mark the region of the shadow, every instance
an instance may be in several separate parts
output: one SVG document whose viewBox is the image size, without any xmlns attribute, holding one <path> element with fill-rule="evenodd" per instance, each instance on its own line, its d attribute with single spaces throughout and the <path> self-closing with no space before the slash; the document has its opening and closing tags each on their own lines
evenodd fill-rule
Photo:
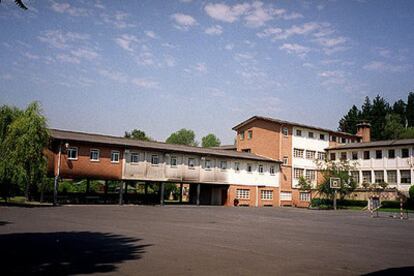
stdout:
<svg viewBox="0 0 414 276">
<path fill-rule="evenodd" d="M 0 221 L 0 226 L 4 226 L 5 225 L 10 224 L 10 222 L 6 221 Z"/>
<path fill-rule="evenodd" d="M 408 266 L 406 267 L 390 268 L 382 270 L 369 273 L 363 275 L 370 275 L 374 276 L 379 275 L 414 275 L 414 266 Z"/>
<path fill-rule="evenodd" d="M 10 202 L 6 203 L 2 202 L 1 204 L 0 202 L 0 206 L 10 207 L 14 207 L 31 208 L 53 208 L 58 206 L 54 206 L 50 203 L 37 204 L 25 203 L 20 203 Z"/>
<path fill-rule="evenodd" d="M 51 233 L 28 233 L 6 234 L 0 235 L 1 251 L 0 249 L 1 271 L 3 275 L 10 275 L 17 274 L 26 275 L 30 274 L 65 275 L 109 272 L 117 270 L 116 264 L 129 260 L 135 260 L 140 259 L 142 254 L 145 253 L 145 248 L 152 245 L 143 245 L 138 243 L 142 240 L 139 239 L 106 233 L 92 232 L 53 232 Z"/>
</svg>

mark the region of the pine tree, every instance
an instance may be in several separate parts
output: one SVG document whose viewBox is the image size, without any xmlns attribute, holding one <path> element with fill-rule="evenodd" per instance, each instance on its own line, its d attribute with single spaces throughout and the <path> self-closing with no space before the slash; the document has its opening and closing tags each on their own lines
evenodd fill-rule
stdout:
<svg viewBox="0 0 414 276">
<path fill-rule="evenodd" d="M 354 104 L 351 109 L 348 112 L 340 121 L 338 130 L 341 131 L 355 134 L 357 131 L 357 124 L 360 122 L 361 118 L 361 112 Z"/>
<path fill-rule="evenodd" d="M 392 111 L 392 112 L 400 117 L 400 124 L 405 127 L 406 125 L 406 104 L 403 100 L 399 99 L 401 100 L 396 101 L 393 106 Z"/>
<path fill-rule="evenodd" d="M 407 104 L 406 109 L 406 116 L 408 124 L 408 127 L 414 127 L 414 92 L 410 92 L 408 96 Z"/>
</svg>

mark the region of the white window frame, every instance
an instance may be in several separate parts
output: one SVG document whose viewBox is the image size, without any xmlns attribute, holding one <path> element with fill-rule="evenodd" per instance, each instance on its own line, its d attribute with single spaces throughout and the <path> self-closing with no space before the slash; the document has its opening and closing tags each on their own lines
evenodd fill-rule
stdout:
<svg viewBox="0 0 414 276">
<path fill-rule="evenodd" d="M 310 202 L 310 198 L 311 196 L 310 192 L 300 192 L 299 195 L 299 200 L 302 201 Z"/>
<path fill-rule="evenodd" d="M 289 163 L 289 157 L 288 156 L 284 156 L 283 159 L 283 165 L 288 165 Z"/>
<path fill-rule="evenodd" d="M 78 160 L 78 147 L 69 147 L 67 150 L 67 154 L 68 160 Z M 70 152 L 75 152 L 75 157 L 70 157 L 69 151 Z"/>
<path fill-rule="evenodd" d="M 411 171 L 409 170 L 400 170 L 400 184 L 406 185 L 410 185 L 411 183 Z M 408 177 L 404 177 L 403 174 L 404 173 L 405 173 L 408 172 Z M 403 179 L 407 179 L 410 181 L 404 181 L 403 183 Z"/>
<path fill-rule="evenodd" d="M 225 160 L 221 160 L 220 163 L 220 169 L 224 171 L 225 170 L 227 169 L 227 161 Z"/>
<path fill-rule="evenodd" d="M 159 155 L 157 154 L 152 154 L 151 157 L 151 165 L 154 166 L 158 166 L 160 162 L 159 157 Z"/>
<path fill-rule="evenodd" d="M 301 137 L 302 137 L 302 130 L 300 129 L 296 129 L 296 136 Z"/>
<path fill-rule="evenodd" d="M 288 135 L 288 128 L 287 127 L 283 127 L 282 129 L 282 133 L 286 138 Z"/>
<path fill-rule="evenodd" d="M 325 160 L 326 157 L 326 153 L 324 152 L 317 152 L 318 157 L 317 155 L 318 160 Z"/>
<path fill-rule="evenodd" d="M 236 189 L 236 198 L 239 199 L 250 199 L 250 189 Z"/>
<path fill-rule="evenodd" d="M 315 138 L 315 133 L 313 132 L 308 132 L 308 138 L 313 139 Z"/>
<path fill-rule="evenodd" d="M 247 163 L 246 168 L 247 173 L 252 173 L 253 171 L 253 167 L 251 163 Z"/>
<path fill-rule="evenodd" d="M 195 158 L 191 157 L 189 157 L 187 161 L 187 165 L 189 169 L 195 169 L 196 163 Z"/>
<path fill-rule="evenodd" d="M 398 179 L 397 174 L 397 170 L 387 170 L 387 183 L 390 184 L 397 184 L 398 180 L 397 177 Z M 394 179 L 393 181 L 390 181 L 390 174 L 392 174 Z"/>
<path fill-rule="evenodd" d="M 306 159 L 315 160 L 316 156 L 316 151 L 310 150 L 306 150 Z"/>
<path fill-rule="evenodd" d="M 273 200 L 273 190 L 262 190 L 260 191 L 261 193 L 261 200 Z"/>
<path fill-rule="evenodd" d="M 283 201 L 291 201 L 292 199 L 292 192 L 280 192 L 280 200 Z"/>
<path fill-rule="evenodd" d="M 264 174 L 264 166 L 261 164 L 258 165 L 258 170 L 259 174 Z"/>
<path fill-rule="evenodd" d="M 366 183 L 371 184 L 372 182 L 372 175 L 371 171 L 362 171 L 362 183 Z M 368 180 L 370 181 L 367 181 Z"/>
<path fill-rule="evenodd" d="M 275 166 L 271 165 L 273 166 L 270 166 L 269 170 L 270 174 L 271 175 L 275 175 Z"/>
<path fill-rule="evenodd" d="M 111 163 L 119 163 L 120 159 L 120 151 L 114 150 L 112 150 L 111 153 Z M 117 155 L 117 160 L 114 160 L 114 155 Z"/>
<path fill-rule="evenodd" d="M 177 168 L 178 160 L 177 161 L 177 156 L 173 155 L 170 157 L 170 167 L 173 168 Z M 174 162 L 175 164 L 173 164 L 173 160 L 175 160 L 175 162 Z"/>
<path fill-rule="evenodd" d="M 212 161 L 210 159 L 206 159 L 205 162 L 205 169 L 207 170 L 211 170 L 212 166 Z"/>
<path fill-rule="evenodd" d="M 309 170 L 307 169 L 305 173 L 305 178 L 312 183 L 314 183 L 316 180 L 316 170 Z"/>
<path fill-rule="evenodd" d="M 90 161 L 97 162 L 101 161 L 100 160 L 100 150 L 98 149 L 90 149 Z M 97 157 L 96 159 L 92 159 L 92 153 L 97 153 Z"/>
<path fill-rule="evenodd" d="M 139 153 L 135 152 L 131 152 L 130 158 L 130 162 L 133 164 L 138 164 L 139 162 Z M 136 161 L 134 160 L 135 158 L 133 157 L 136 157 Z"/>
<path fill-rule="evenodd" d="M 294 179 L 300 179 L 298 178 L 303 177 L 305 173 L 303 168 L 294 168 L 293 173 L 294 171 Z"/>
<path fill-rule="evenodd" d="M 296 158 L 304 158 L 304 150 L 302 149 L 294 148 L 293 152 L 293 156 Z"/>
<path fill-rule="evenodd" d="M 375 170 L 374 173 L 374 183 L 379 184 L 379 183 L 383 183 L 385 180 L 384 171 L 382 170 Z"/>
</svg>

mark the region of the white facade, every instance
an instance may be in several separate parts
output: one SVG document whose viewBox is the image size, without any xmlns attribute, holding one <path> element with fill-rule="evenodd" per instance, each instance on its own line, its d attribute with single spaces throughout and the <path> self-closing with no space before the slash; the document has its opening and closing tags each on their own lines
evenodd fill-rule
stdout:
<svg viewBox="0 0 414 276">
<path fill-rule="evenodd" d="M 123 179 L 127 180 L 158 181 L 164 181 L 192 183 L 229 184 L 237 185 L 258 186 L 279 187 L 280 169 L 279 163 L 263 161 L 251 160 L 240 158 L 230 158 L 194 155 L 179 153 L 168 153 L 129 149 L 124 152 L 123 159 Z M 157 164 L 153 163 L 158 160 Z"/>
</svg>

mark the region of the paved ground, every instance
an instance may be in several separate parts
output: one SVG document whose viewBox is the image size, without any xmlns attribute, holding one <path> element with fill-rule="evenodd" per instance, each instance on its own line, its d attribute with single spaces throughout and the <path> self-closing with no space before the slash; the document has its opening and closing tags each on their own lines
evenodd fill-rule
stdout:
<svg viewBox="0 0 414 276">
<path fill-rule="evenodd" d="M 407 221 L 389 218 L 386 214 L 379 218 L 371 218 L 365 213 L 357 211 L 316 211 L 288 208 L 249 208 L 168 206 L 164 207 L 136 206 L 66 206 L 56 208 L 46 207 L 38 208 L 0 207 L 0 271 L 5 275 L 33 272 L 53 274 L 80 274 L 101 273 L 131 275 L 180 275 L 184 274 L 201 275 L 289 275 L 294 274 L 353 275 L 377 272 L 396 274 L 404 273 L 414 275 L 414 217 Z"/>
</svg>

